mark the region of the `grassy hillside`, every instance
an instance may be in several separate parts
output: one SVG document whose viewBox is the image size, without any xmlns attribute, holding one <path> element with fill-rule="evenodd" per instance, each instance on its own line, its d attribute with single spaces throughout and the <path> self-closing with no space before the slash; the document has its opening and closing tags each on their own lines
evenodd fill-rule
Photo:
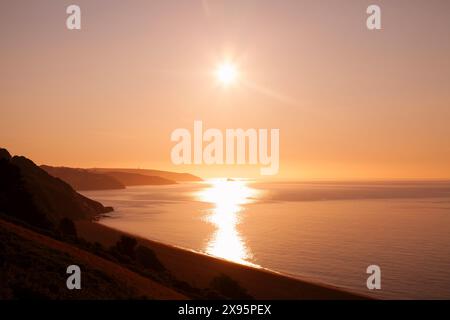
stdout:
<svg viewBox="0 0 450 320">
<path fill-rule="evenodd" d="M 185 299 L 185 296 L 148 278 L 134 272 L 117 264 L 67 243 L 53 239 L 30 230 L 4 221 L 0 219 L 0 276 L 0 299 Z M 81 290 L 68 290 L 66 286 L 67 275 L 66 270 L 68 266 L 75 264 L 81 268 Z"/>
</svg>

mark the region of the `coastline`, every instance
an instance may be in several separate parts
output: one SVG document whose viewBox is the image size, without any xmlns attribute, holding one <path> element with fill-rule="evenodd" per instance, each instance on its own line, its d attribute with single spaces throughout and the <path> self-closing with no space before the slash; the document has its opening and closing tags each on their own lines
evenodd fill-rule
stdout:
<svg viewBox="0 0 450 320">
<path fill-rule="evenodd" d="M 295 277 L 267 269 L 254 267 L 233 262 L 211 256 L 205 254 L 144 238 L 105 226 L 97 222 L 83 221 L 77 221 L 76 226 L 79 236 L 89 241 L 96 242 L 108 247 L 113 245 L 124 235 L 133 237 L 141 244 L 151 249 L 166 268 L 178 279 L 184 281 L 197 288 L 207 288 L 210 284 L 212 279 L 218 276 L 225 275 L 238 282 L 253 298 L 263 300 L 273 299 L 294 300 L 350 300 L 369 299 L 373 298 L 329 285 Z"/>
</svg>

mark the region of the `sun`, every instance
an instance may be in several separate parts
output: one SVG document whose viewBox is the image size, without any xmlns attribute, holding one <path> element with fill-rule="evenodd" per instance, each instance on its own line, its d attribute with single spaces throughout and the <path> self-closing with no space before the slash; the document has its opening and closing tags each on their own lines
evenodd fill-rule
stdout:
<svg viewBox="0 0 450 320">
<path fill-rule="evenodd" d="M 223 62 L 217 66 L 215 74 L 216 78 L 219 83 L 225 87 L 228 87 L 236 83 L 239 77 L 239 73 L 237 68 L 235 64 L 229 61 L 225 61 Z"/>
</svg>

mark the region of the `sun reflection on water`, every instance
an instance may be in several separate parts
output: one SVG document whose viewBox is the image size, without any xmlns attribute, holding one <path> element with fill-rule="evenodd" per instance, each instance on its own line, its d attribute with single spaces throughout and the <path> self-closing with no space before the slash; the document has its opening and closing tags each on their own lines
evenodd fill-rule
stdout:
<svg viewBox="0 0 450 320">
<path fill-rule="evenodd" d="M 210 187 L 206 188 L 199 192 L 198 196 L 199 200 L 205 202 L 213 204 L 213 207 L 205 218 L 206 221 L 213 224 L 216 228 L 215 232 L 209 240 L 205 249 L 207 253 L 228 260 L 249 265 L 255 265 L 247 261 L 252 258 L 251 253 L 244 240 L 237 229 L 237 225 L 241 222 L 242 213 L 244 209 L 244 205 L 252 202 L 258 191 L 248 186 L 245 181 L 213 180 Z"/>
</svg>

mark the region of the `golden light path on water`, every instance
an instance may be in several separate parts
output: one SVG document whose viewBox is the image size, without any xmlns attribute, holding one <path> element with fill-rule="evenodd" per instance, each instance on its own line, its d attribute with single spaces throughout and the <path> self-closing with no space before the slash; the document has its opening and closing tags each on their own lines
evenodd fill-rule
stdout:
<svg viewBox="0 0 450 320">
<path fill-rule="evenodd" d="M 216 230 L 208 242 L 205 249 L 206 253 L 215 256 L 238 263 L 255 266 L 257 266 L 250 262 L 252 255 L 237 227 L 241 222 L 242 214 L 245 209 L 244 205 L 253 202 L 255 197 L 259 192 L 255 189 L 251 188 L 246 181 L 221 179 L 223 180 L 214 180 L 210 181 L 210 186 L 204 189 L 197 194 L 199 200 L 213 205 L 212 209 L 210 209 L 204 219 L 215 226 Z"/>
</svg>

